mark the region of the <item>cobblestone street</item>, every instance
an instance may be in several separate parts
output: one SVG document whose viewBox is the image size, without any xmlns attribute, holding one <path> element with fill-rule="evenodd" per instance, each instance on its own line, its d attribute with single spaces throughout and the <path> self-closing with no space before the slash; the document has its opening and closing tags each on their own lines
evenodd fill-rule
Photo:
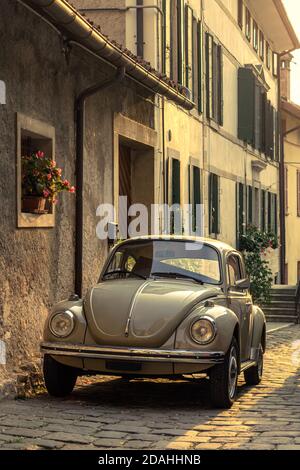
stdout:
<svg viewBox="0 0 300 470">
<path fill-rule="evenodd" d="M 206 381 L 134 380 L 130 382 L 112 377 L 99 377 L 91 379 L 82 379 L 71 397 L 64 400 L 51 399 L 46 394 L 30 400 L 4 401 L 0 402 L 0 446 L 4 449 L 185 449 L 300 449 L 300 355 L 299 351 L 300 329 L 297 325 L 269 335 L 263 383 L 257 387 L 246 387 L 241 376 L 237 403 L 229 410 L 224 411 L 211 409 Z"/>
</svg>

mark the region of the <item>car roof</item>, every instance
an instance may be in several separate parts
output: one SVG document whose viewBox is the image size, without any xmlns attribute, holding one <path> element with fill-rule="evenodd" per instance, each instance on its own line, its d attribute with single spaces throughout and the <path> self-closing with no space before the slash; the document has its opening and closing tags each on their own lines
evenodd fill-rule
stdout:
<svg viewBox="0 0 300 470">
<path fill-rule="evenodd" d="M 185 236 L 175 235 L 150 235 L 148 236 L 134 237 L 124 241 L 121 244 L 126 242 L 137 241 L 155 240 L 160 241 L 181 241 L 196 242 L 201 243 L 212 246 L 220 251 L 237 251 L 236 249 L 229 245 L 221 241 L 214 239 L 202 237 Z"/>
</svg>

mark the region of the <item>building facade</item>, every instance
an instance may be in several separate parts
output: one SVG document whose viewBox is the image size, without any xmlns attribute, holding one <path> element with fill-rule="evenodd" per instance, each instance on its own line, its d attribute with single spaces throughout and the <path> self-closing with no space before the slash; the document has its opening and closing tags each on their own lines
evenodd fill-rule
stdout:
<svg viewBox="0 0 300 470">
<path fill-rule="evenodd" d="M 290 53 L 281 58 L 281 91 L 282 99 L 281 103 L 282 113 L 282 130 L 283 144 L 285 195 L 284 193 L 285 218 L 286 248 L 285 259 L 285 283 L 291 285 L 296 285 L 300 280 L 300 247 L 297 235 L 300 228 L 300 107 L 291 101 L 290 90 L 290 65 L 293 57 Z"/>
<path fill-rule="evenodd" d="M 25 361 L 39 356 L 39 345 L 42 335 L 43 325 L 49 310 L 53 304 L 75 292 L 82 293 L 97 280 L 108 251 L 108 240 L 99 240 L 95 234 L 98 222 L 97 209 L 100 203 L 114 203 L 114 181 L 119 186 L 119 155 L 127 156 L 129 148 L 134 154 L 132 168 L 140 183 L 134 186 L 133 197 L 147 204 L 154 193 L 154 161 L 157 149 L 158 133 L 155 127 L 155 95 L 157 91 L 185 106 L 192 107 L 180 88 L 160 77 L 158 73 L 108 39 L 65 1 L 57 0 L 47 7 L 43 1 L 20 2 L 16 0 L 6 0 L 1 3 L 0 33 L 3 43 L 0 53 L 1 104 L 0 109 L 0 150 L 2 165 L 0 180 L 0 283 L 1 287 L 0 306 L 0 344 L 1 350 L 0 379 L 10 378 L 13 370 Z M 24 210 L 22 189 L 23 157 L 39 150 L 61 167 L 65 177 L 78 187 L 76 194 L 60 194 L 58 205 L 48 207 L 48 213 L 38 214 Z M 146 179 L 147 191 L 141 191 Z M 4 347 L 7 355 L 4 361 Z"/>
<path fill-rule="evenodd" d="M 186 111 L 163 98 L 157 98 L 156 127 L 161 130 L 157 174 L 161 175 L 156 181 L 156 200 L 182 204 L 191 203 L 193 207 L 200 203 L 204 206 L 204 234 L 238 246 L 240 234 L 245 232 L 247 225 L 255 225 L 264 230 L 279 233 L 279 159 L 280 151 L 278 121 L 278 53 L 298 47 L 298 41 L 280 1 L 265 1 L 262 9 L 260 1 L 218 0 L 201 1 L 191 0 L 136 1 L 76 0 L 76 6 L 102 26 L 104 33 L 113 35 L 126 46 L 148 61 L 159 70 L 187 88 L 195 106 L 194 110 Z M 279 249 L 271 255 L 270 261 L 275 281 L 280 281 Z M 110 18 L 114 24 L 111 29 Z"/>
</svg>

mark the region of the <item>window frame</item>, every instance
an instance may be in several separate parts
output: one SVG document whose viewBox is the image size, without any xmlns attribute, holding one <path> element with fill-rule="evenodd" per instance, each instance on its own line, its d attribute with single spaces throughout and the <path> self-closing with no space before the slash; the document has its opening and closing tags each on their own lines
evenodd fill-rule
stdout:
<svg viewBox="0 0 300 470">
<path fill-rule="evenodd" d="M 43 139 L 51 141 L 51 158 L 55 161 L 55 128 L 52 126 L 44 122 L 27 116 L 21 113 L 16 113 L 16 135 L 17 139 L 16 150 L 16 174 L 17 178 L 16 191 L 16 196 L 17 202 L 16 206 L 17 216 L 17 228 L 51 228 L 55 227 L 55 207 L 52 203 L 51 210 L 48 214 L 40 214 L 26 213 L 22 212 L 22 131 L 36 135 L 39 139 L 43 140 Z"/>
<path fill-rule="evenodd" d="M 257 22 L 253 19 L 253 47 L 256 52 L 258 52 L 259 44 L 259 30 Z"/>
<path fill-rule="evenodd" d="M 239 28 L 243 31 L 244 19 L 244 5 L 243 0 L 237 0 L 238 2 L 238 24 Z"/>
<path fill-rule="evenodd" d="M 245 31 L 246 39 L 247 39 L 250 44 L 251 42 L 252 35 L 251 24 L 251 14 L 248 8 L 246 6 L 245 15 Z"/>
</svg>

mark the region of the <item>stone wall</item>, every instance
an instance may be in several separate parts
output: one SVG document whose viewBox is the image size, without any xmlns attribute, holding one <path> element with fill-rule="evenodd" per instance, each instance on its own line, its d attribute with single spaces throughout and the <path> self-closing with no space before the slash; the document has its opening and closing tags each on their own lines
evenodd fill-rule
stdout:
<svg viewBox="0 0 300 470">
<path fill-rule="evenodd" d="M 0 155 L 1 159 L 0 186 L 0 288 L 0 340 L 4 340 L 7 348 L 7 366 L 0 365 L 0 380 L 9 374 L 12 369 L 38 355 L 44 320 L 51 305 L 74 292 L 75 197 L 70 194 L 60 195 L 55 215 L 55 228 L 17 229 L 16 172 L 16 114 L 20 113 L 54 126 L 56 133 L 56 158 L 58 165 L 62 167 L 66 177 L 76 184 L 75 165 L 75 136 L 74 105 L 76 96 L 85 88 L 115 74 L 114 69 L 74 46 L 68 59 L 62 54 L 59 36 L 43 21 L 15 0 L 2 0 L 1 5 L 0 28 L 1 47 L 0 52 L 0 77 L 7 85 L 7 104 L 0 106 Z M 125 79 L 124 83 L 88 99 L 86 109 L 85 185 L 84 190 L 84 282 L 85 288 L 97 279 L 107 248 L 107 244 L 96 239 L 95 231 L 97 223 L 96 208 L 102 202 L 112 202 L 113 134 L 113 114 L 119 112 L 146 125 L 154 127 L 153 106 L 140 87 Z"/>
</svg>

